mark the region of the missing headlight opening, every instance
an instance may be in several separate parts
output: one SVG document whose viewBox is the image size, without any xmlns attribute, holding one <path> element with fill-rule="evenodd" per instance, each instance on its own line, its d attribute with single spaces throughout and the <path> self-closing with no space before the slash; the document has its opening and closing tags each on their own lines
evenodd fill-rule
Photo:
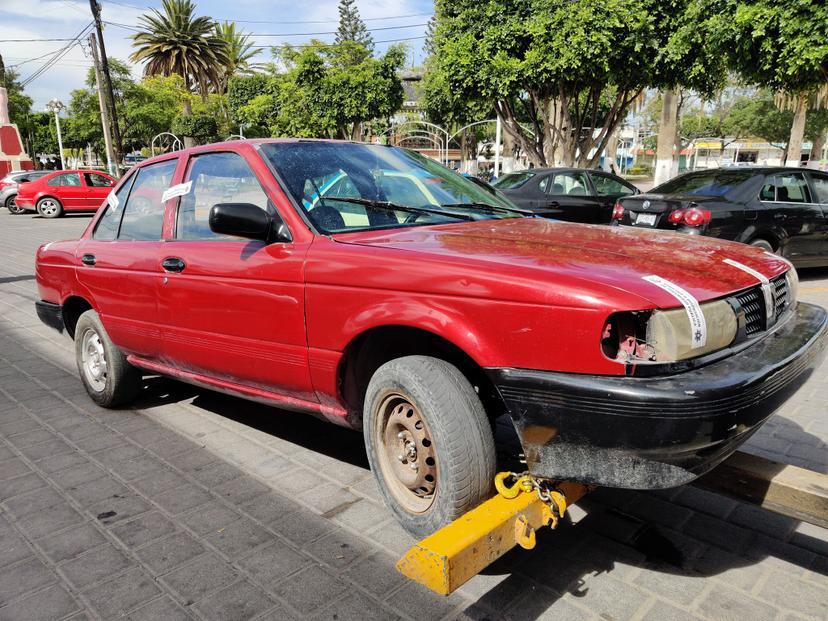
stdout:
<svg viewBox="0 0 828 621">
<path fill-rule="evenodd" d="M 679 361 L 700 356 L 729 346 L 736 338 L 738 326 L 736 316 L 730 304 L 724 300 L 716 300 L 701 304 L 707 331 L 707 340 L 701 348 L 694 344 L 691 325 L 684 308 L 665 309 L 620 313 L 611 316 L 605 325 L 602 336 L 602 349 L 605 356 L 623 363 L 659 363 Z"/>
</svg>

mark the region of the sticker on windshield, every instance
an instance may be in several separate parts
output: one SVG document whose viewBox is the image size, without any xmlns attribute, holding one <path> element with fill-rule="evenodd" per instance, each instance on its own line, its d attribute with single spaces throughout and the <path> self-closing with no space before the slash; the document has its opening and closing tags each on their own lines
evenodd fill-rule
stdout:
<svg viewBox="0 0 828 621">
<path fill-rule="evenodd" d="M 188 181 L 188 182 L 175 185 L 167 189 L 162 195 L 162 204 L 173 198 L 188 194 L 191 190 L 192 185 L 192 181 Z"/>
<path fill-rule="evenodd" d="M 114 191 L 108 194 L 107 198 L 107 202 L 113 210 L 117 210 L 119 205 L 119 200 L 117 196 Z"/>
<path fill-rule="evenodd" d="M 698 302 L 689 292 L 672 282 L 655 275 L 643 276 L 642 279 L 655 285 L 669 293 L 681 303 L 685 310 L 691 327 L 691 350 L 705 346 L 707 334 L 706 320 Z"/>
</svg>

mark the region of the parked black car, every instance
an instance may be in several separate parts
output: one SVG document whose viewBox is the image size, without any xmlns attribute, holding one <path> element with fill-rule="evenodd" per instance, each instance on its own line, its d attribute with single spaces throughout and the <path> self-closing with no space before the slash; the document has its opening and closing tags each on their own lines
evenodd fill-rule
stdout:
<svg viewBox="0 0 828 621">
<path fill-rule="evenodd" d="M 50 172 L 51 171 L 17 171 L 8 174 L 0 180 L 0 206 L 4 206 L 13 214 L 22 213 L 24 210 L 15 204 L 15 198 L 18 192 L 18 188 L 19 184 L 32 181 Z"/>
<path fill-rule="evenodd" d="M 726 168 L 692 172 L 677 177 L 654 188 L 648 193 L 620 199 L 613 212 L 614 222 L 640 227 L 673 230 L 691 234 L 699 234 L 751 244 L 782 255 L 799 267 L 828 265 L 828 173 L 799 168 L 765 167 L 761 168 Z"/>
<path fill-rule="evenodd" d="M 609 224 L 614 204 L 619 197 L 635 195 L 640 191 L 628 182 L 612 174 L 597 170 L 574 168 L 550 168 L 546 169 L 533 169 L 505 174 L 492 185 L 519 206 L 544 217 L 583 223 Z"/>
</svg>

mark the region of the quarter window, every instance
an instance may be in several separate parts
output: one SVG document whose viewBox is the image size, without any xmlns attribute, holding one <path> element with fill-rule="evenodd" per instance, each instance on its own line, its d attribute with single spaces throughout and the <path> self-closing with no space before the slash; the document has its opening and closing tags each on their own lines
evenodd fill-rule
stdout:
<svg viewBox="0 0 828 621">
<path fill-rule="evenodd" d="M 80 178 L 78 173 L 66 173 L 58 175 L 48 180 L 47 185 L 50 186 L 59 186 L 78 187 L 81 185 Z"/>
<path fill-rule="evenodd" d="M 214 234 L 209 226 L 209 212 L 214 205 L 222 203 L 246 203 L 253 204 L 264 210 L 268 210 L 268 198 L 255 175 L 241 156 L 231 152 L 202 154 L 191 159 L 188 180 L 192 182 L 190 192 L 181 197 L 178 208 L 176 237 L 180 239 L 197 240 L 232 240 L 237 238 Z"/>
<path fill-rule="evenodd" d="M 162 200 L 163 192 L 170 186 L 177 163 L 176 158 L 140 168 L 128 196 L 126 203 L 118 236 L 119 239 L 151 241 L 160 239 L 162 234 L 165 206 Z"/>
<path fill-rule="evenodd" d="M 821 203 L 824 204 L 828 203 L 828 175 L 816 173 L 811 173 L 814 189 L 816 196 L 816 200 Z"/>
<path fill-rule="evenodd" d="M 810 195 L 807 184 L 804 177 L 801 173 L 790 173 L 777 175 L 770 178 L 760 191 L 760 200 L 788 203 L 807 203 L 811 202 Z"/>
</svg>

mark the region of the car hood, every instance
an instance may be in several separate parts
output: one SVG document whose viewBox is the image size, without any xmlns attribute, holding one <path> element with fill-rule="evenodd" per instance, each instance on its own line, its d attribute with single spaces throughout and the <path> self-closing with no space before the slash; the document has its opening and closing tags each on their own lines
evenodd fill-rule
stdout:
<svg viewBox="0 0 828 621">
<path fill-rule="evenodd" d="M 666 231 L 570 223 L 537 218 L 517 218 L 336 235 L 336 242 L 389 248 L 420 253 L 422 260 L 429 256 L 455 266 L 472 264 L 474 269 L 497 273 L 502 280 L 535 278 L 540 284 L 553 282 L 578 289 L 582 296 L 586 284 L 599 301 L 601 291 L 620 290 L 648 300 L 655 306 L 666 308 L 678 306 L 677 298 L 643 278 L 654 275 L 671 281 L 700 301 L 722 297 L 760 283 L 757 277 L 725 261 L 729 259 L 771 278 L 785 272 L 791 265 L 780 257 L 750 246 L 716 239 Z"/>
</svg>

